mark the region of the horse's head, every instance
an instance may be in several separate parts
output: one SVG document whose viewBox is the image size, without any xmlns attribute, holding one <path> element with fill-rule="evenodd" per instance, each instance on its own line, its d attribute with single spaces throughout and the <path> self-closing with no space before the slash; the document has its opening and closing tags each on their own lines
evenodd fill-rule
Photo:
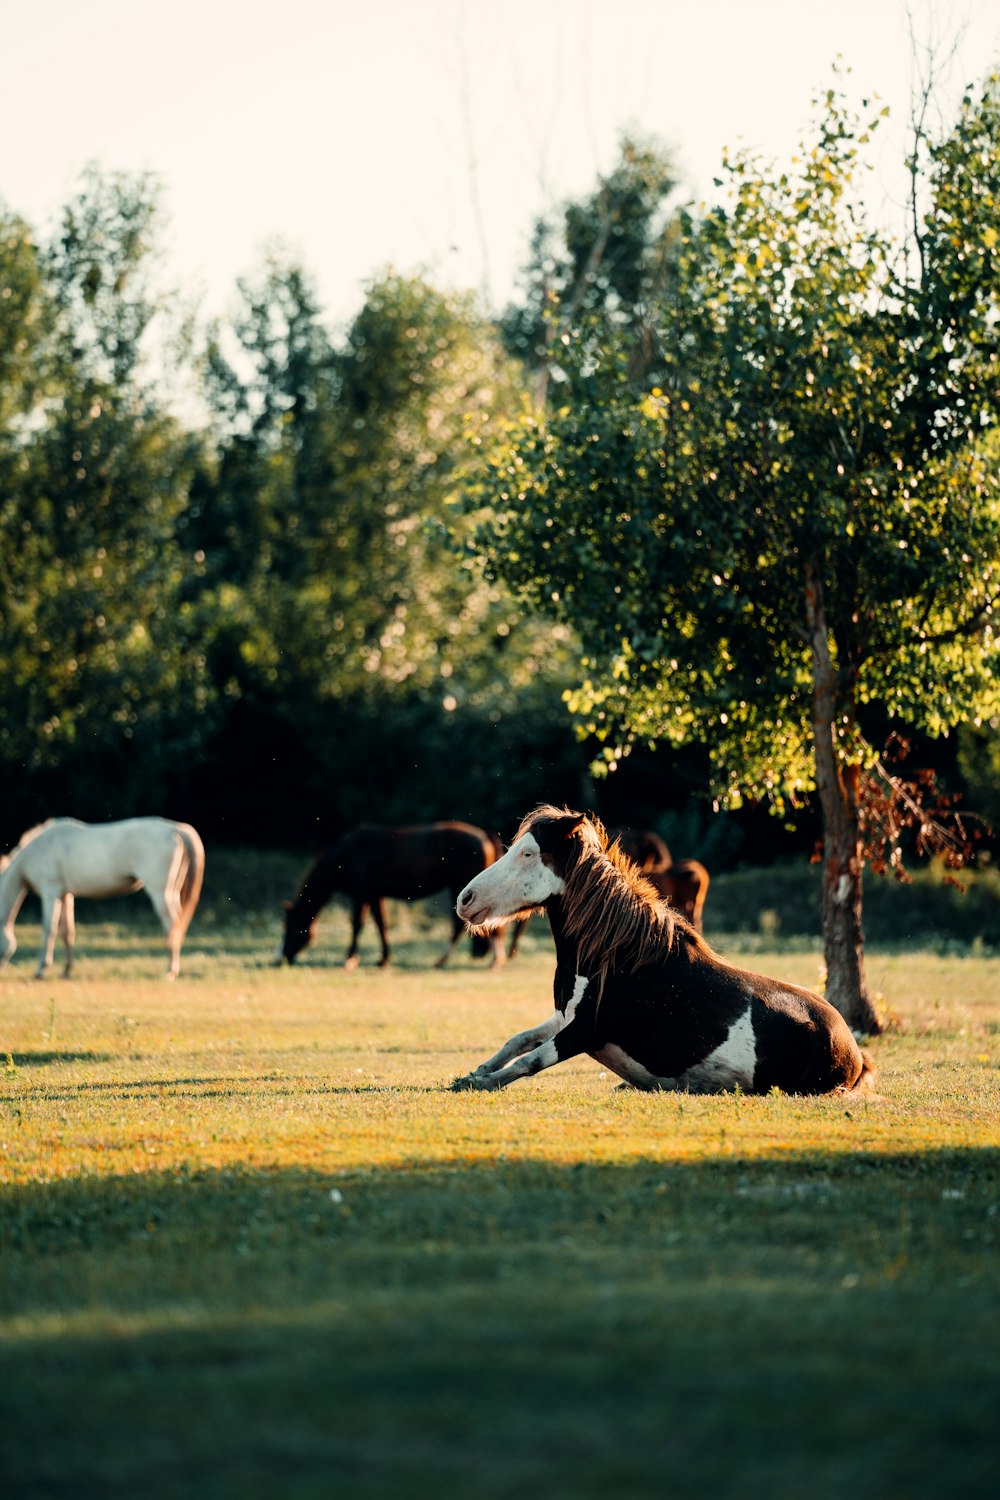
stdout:
<svg viewBox="0 0 1000 1500">
<path fill-rule="evenodd" d="M 285 960 L 291 965 L 299 953 L 315 938 L 316 918 L 306 916 L 299 904 L 286 901 L 283 905 L 285 914 L 285 929 L 279 950 L 274 963 L 280 965 Z"/>
<path fill-rule="evenodd" d="M 583 842 L 598 842 L 597 830 L 583 814 L 544 806 L 523 821 L 509 850 L 493 864 L 476 876 L 460 893 L 456 905 L 457 914 L 475 931 L 491 932 L 509 921 L 530 915 L 563 890 L 565 875 Z"/>
</svg>

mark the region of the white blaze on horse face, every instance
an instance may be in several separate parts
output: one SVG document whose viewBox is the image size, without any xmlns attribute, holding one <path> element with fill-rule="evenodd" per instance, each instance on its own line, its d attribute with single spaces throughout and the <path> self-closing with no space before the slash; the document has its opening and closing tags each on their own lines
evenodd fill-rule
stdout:
<svg viewBox="0 0 1000 1500">
<path fill-rule="evenodd" d="M 503 923 L 519 912 L 541 906 L 550 898 L 563 890 L 563 882 L 543 860 L 540 848 L 532 834 L 526 833 L 498 860 L 474 878 L 459 895 L 456 905 L 457 914 L 469 925 L 488 929 Z"/>
</svg>

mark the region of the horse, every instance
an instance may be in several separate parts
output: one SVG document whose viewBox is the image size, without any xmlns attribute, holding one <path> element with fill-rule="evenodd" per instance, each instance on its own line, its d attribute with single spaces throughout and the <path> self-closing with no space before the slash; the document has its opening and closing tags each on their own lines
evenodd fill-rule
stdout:
<svg viewBox="0 0 1000 1500">
<path fill-rule="evenodd" d="M 667 869 L 672 863 L 669 849 L 662 837 L 652 829 L 635 829 L 628 826 L 609 830 L 609 840 L 617 843 L 622 851 L 646 874 Z"/>
<path fill-rule="evenodd" d="M 709 873 L 704 865 L 695 860 L 682 860 L 668 865 L 664 868 L 644 872 L 647 879 L 663 900 L 667 901 L 700 932 L 702 928 L 703 911 L 710 881 Z"/>
<path fill-rule="evenodd" d="M 838 1010 L 816 994 L 731 965 L 717 956 L 693 926 L 660 899 L 654 887 L 612 843 L 597 818 L 545 804 L 524 817 L 509 852 L 461 890 L 455 909 L 472 931 L 487 931 L 540 908 L 548 913 L 556 948 L 553 1016 L 508 1040 L 495 1055 L 450 1085 L 457 1090 L 496 1090 L 584 1052 L 639 1089 L 713 1094 L 737 1088 L 757 1095 L 775 1089 L 794 1094 L 844 1093 L 870 1084 L 873 1069 Z"/>
<path fill-rule="evenodd" d="M 53 961 L 57 930 L 65 946 L 64 978 L 71 974 L 75 934 L 74 896 L 100 898 L 132 893 L 144 888 L 166 934 L 169 959 L 167 977 L 173 979 L 179 974 L 181 946 L 201 894 L 205 859 L 203 843 L 193 826 L 156 817 L 139 817 L 121 821 L 92 825 L 70 818 L 53 818 L 27 831 L 11 854 L 0 858 L 0 926 L 4 942 L 0 968 L 5 967 L 17 948 L 13 925 L 29 889 L 40 897 L 42 908 L 42 945 L 36 976 L 41 979 Z"/>
<path fill-rule="evenodd" d="M 352 938 L 343 966 L 350 971 L 359 965 L 358 938 L 370 909 L 381 939 L 380 967 L 389 963 L 391 954 L 386 927 L 384 898 L 419 899 L 448 888 L 452 903 L 470 878 L 495 862 L 500 845 L 482 829 L 462 822 L 450 821 L 393 828 L 364 823 L 348 831 L 334 846 L 319 855 L 306 874 L 294 902 L 285 902 L 285 930 L 274 964 L 291 963 L 314 938 L 318 914 L 334 893 L 346 894 L 352 902 Z M 435 966 L 443 967 L 465 927 L 455 914 L 450 942 Z M 491 934 L 492 968 L 504 961 L 502 937 Z"/>
</svg>

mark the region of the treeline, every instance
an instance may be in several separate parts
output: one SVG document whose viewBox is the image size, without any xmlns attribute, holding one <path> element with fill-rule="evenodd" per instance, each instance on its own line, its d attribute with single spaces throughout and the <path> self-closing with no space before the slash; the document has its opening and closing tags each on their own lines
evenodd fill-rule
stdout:
<svg viewBox="0 0 1000 1500">
<path fill-rule="evenodd" d="M 420 279 L 387 274 L 371 284 L 359 313 L 339 337 L 327 325 L 301 266 L 271 258 L 239 290 L 239 310 L 231 325 L 193 328 L 154 285 L 159 199 L 151 181 L 91 173 L 48 240 L 8 210 L 0 218 L 0 536 L 5 584 L 0 599 L 0 763 L 5 787 L 0 842 L 5 849 L 29 823 L 55 812 L 99 820 L 147 810 L 188 817 L 216 839 L 309 845 L 354 819 L 462 816 L 503 827 L 539 793 L 578 798 L 586 756 L 576 744 L 561 696 L 572 666 L 569 632 L 529 620 L 504 591 L 485 580 L 447 520 L 468 456 L 467 425 L 501 423 L 520 397 L 520 369 L 472 297 L 444 294 Z"/>
<path fill-rule="evenodd" d="M 610 821 L 653 821 L 684 851 L 723 863 L 766 856 L 791 839 L 808 848 L 816 829 L 807 811 L 793 834 L 754 808 L 723 824 L 696 795 L 709 785 L 704 745 L 639 757 L 596 787 L 587 770 L 596 746 L 579 740 L 563 696 L 580 682 L 580 652 L 570 625 L 540 618 L 486 570 L 472 543 L 469 496 L 482 481 L 481 453 L 494 452 L 527 403 L 557 403 L 568 377 L 558 361 L 565 333 L 585 326 L 626 336 L 638 374 L 648 365 L 648 329 L 640 313 L 654 288 L 662 305 L 678 234 L 671 157 L 651 144 L 625 139 L 615 171 L 536 229 L 519 299 L 495 318 L 474 298 L 388 271 L 373 280 L 347 328 L 331 329 L 303 266 L 274 255 L 238 286 L 234 316 L 208 327 L 159 279 L 160 192 L 154 180 L 90 171 L 47 235 L 0 202 L 0 772 L 0 848 L 42 817 L 65 813 L 96 821 L 147 811 L 188 818 L 219 843 L 316 847 L 352 821 L 465 817 L 508 835 L 522 811 L 541 798 L 593 805 Z M 947 770 L 963 783 L 952 746 Z"/>
</svg>

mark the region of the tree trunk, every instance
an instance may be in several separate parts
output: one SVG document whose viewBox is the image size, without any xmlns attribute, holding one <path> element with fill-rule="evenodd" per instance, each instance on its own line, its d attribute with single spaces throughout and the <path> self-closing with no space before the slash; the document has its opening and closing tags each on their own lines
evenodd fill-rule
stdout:
<svg viewBox="0 0 1000 1500">
<path fill-rule="evenodd" d="M 868 996 L 863 957 L 862 898 L 863 859 L 857 796 L 860 768 L 856 765 L 840 766 L 836 740 L 836 672 L 830 653 L 821 580 L 814 564 L 806 563 L 806 610 L 813 670 L 813 729 L 816 778 L 824 830 L 822 904 L 822 922 L 827 979 L 826 996 L 856 1032 L 876 1034 L 881 1027 Z"/>
</svg>

